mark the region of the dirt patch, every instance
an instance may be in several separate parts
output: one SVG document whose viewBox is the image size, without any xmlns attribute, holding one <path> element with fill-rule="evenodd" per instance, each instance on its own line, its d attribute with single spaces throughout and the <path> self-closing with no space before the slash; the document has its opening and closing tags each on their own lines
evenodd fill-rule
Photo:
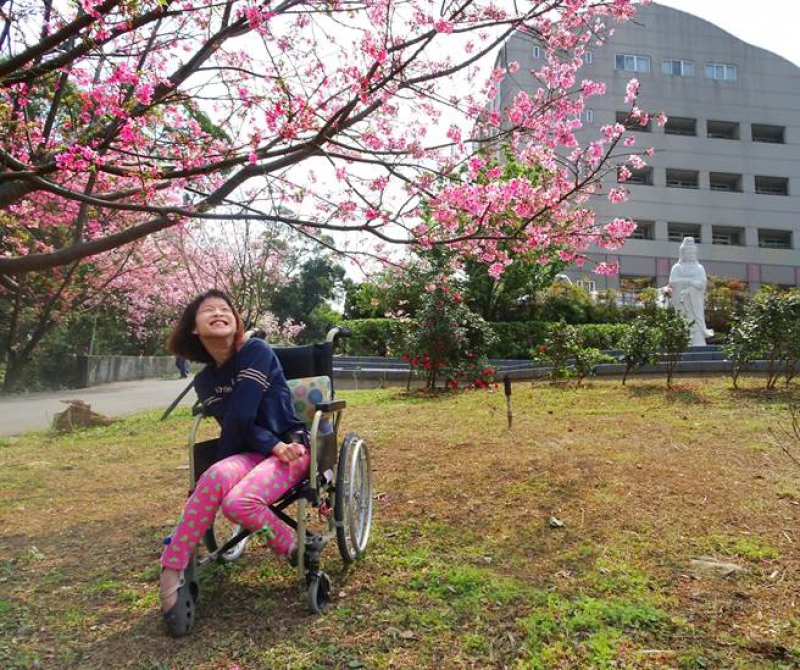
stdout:
<svg viewBox="0 0 800 670">
<path fill-rule="evenodd" d="M 159 626 L 156 564 L 161 540 L 176 517 L 186 488 L 186 413 L 159 424 L 154 413 L 62 437 L 33 433 L 0 450 L 0 516 L 3 550 L 0 562 L 0 667 L 133 667 L 260 668 L 719 667 L 795 667 L 800 661 L 800 550 L 800 507 L 795 466 L 765 438 L 768 428 L 788 421 L 787 394 L 732 393 L 725 380 L 682 378 L 683 389 L 667 393 L 651 381 L 596 381 L 581 390 L 518 383 L 514 389 L 514 428 L 506 430 L 503 393 L 478 392 L 439 396 L 433 401 L 392 391 L 347 392 L 346 428 L 357 430 L 372 447 L 376 497 L 374 536 L 367 559 L 346 571 L 332 548 L 324 563 L 335 584 L 333 609 L 323 618 L 308 615 L 296 576 L 263 548 L 253 547 L 240 564 L 204 575 L 196 635 L 177 642 L 165 638 Z M 692 561 L 702 556 L 743 568 L 726 576 L 697 570 Z M 550 516 L 563 521 L 563 527 L 548 526 Z"/>
</svg>

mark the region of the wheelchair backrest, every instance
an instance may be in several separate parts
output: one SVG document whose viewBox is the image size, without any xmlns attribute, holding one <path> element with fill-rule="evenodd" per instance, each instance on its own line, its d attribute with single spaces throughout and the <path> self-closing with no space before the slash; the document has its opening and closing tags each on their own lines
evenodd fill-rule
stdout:
<svg viewBox="0 0 800 670">
<path fill-rule="evenodd" d="M 294 407 L 298 417 L 310 428 L 314 418 L 317 404 L 330 402 L 332 398 L 331 379 L 326 376 L 317 376 L 292 379 L 286 380 L 292 394 Z"/>
<path fill-rule="evenodd" d="M 289 347 L 272 347 L 280 362 L 287 380 L 316 377 L 329 377 L 331 385 L 330 392 L 333 399 L 333 342 L 326 342 L 317 344 Z"/>
</svg>

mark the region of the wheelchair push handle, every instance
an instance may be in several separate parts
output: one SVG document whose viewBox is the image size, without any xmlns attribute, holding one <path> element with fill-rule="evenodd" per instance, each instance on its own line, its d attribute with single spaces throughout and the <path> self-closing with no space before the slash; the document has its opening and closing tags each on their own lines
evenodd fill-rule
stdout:
<svg viewBox="0 0 800 670">
<path fill-rule="evenodd" d="M 329 330 L 326 336 L 326 342 L 331 342 L 335 346 L 338 340 L 341 338 L 351 337 L 352 333 L 351 329 L 341 326 L 335 326 Z"/>
</svg>

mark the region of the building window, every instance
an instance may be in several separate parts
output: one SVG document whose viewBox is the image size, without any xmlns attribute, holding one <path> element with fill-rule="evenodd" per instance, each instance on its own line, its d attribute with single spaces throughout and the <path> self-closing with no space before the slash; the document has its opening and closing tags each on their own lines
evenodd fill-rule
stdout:
<svg viewBox="0 0 800 670">
<path fill-rule="evenodd" d="M 780 195 L 784 196 L 789 195 L 788 178 L 763 176 L 755 176 L 755 191 L 757 194 L 776 195 Z"/>
<path fill-rule="evenodd" d="M 721 139 L 738 140 L 740 137 L 740 128 L 739 123 L 726 121 L 708 120 L 707 123 L 707 137 L 717 139 Z"/>
<path fill-rule="evenodd" d="M 711 63 L 706 63 L 704 71 L 705 73 L 705 77 L 709 79 L 733 81 L 737 81 L 737 67 L 731 64 Z"/>
<path fill-rule="evenodd" d="M 584 57 L 584 61 L 586 65 L 592 65 L 593 63 L 593 51 L 588 49 L 585 53 Z"/>
<path fill-rule="evenodd" d="M 785 144 L 785 127 L 761 124 L 752 124 L 751 128 L 753 141 L 758 142 L 778 144 Z"/>
<path fill-rule="evenodd" d="M 532 49 L 532 58 L 535 60 L 539 60 L 541 57 L 541 47 L 538 45 L 534 45 Z"/>
<path fill-rule="evenodd" d="M 594 110 L 592 109 L 586 109 L 584 114 L 586 123 L 590 124 L 594 122 Z"/>
<path fill-rule="evenodd" d="M 637 119 L 631 118 L 629 112 L 616 112 L 616 122 L 622 124 L 628 131 L 641 132 L 651 132 L 651 122 L 649 118 L 645 125 L 641 125 Z"/>
<path fill-rule="evenodd" d="M 671 169 L 666 169 L 666 186 L 670 188 L 682 188 L 695 189 L 699 188 L 699 172 L 693 170 Z"/>
<path fill-rule="evenodd" d="M 742 174 L 710 172 L 710 190 L 715 191 L 742 192 Z"/>
<path fill-rule="evenodd" d="M 650 58 L 645 56 L 622 54 L 615 54 L 615 69 L 631 72 L 644 73 L 650 73 Z"/>
<path fill-rule="evenodd" d="M 646 167 L 639 170 L 628 168 L 632 175 L 623 183 L 628 184 L 653 186 L 653 171 L 652 167 Z"/>
<path fill-rule="evenodd" d="M 712 244 L 726 246 L 744 246 L 744 229 L 738 228 L 719 226 L 712 226 Z"/>
<path fill-rule="evenodd" d="M 760 248 L 781 249 L 792 249 L 792 235 L 791 231 L 785 230 L 778 230 L 758 229 L 758 245 Z"/>
<path fill-rule="evenodd" d="M 636 228 L 631 236 L 631 239 L 640 240 L 653 240 L 655 237 L 655 222 L 651 221 L 636 221 Z"/>
<path fill-rule="evenodd" d="M 669 116 L 665 128 L 665 134 L 671 135 L 694 136 L 698 135 L 696 130 L 697 122 L 695 118 L 675 117 Z"/>
<path fill-rule="evenodd" d="M 662 61 L 662 74 L 670 76 L 691 77 L 695 77 L 695 70 L 693 61 L 680 60 L 676 59 L 666 59 Z"/>
<path fill-rule="evenodd" d="M 596 282 L 593 280 L 583 278 L 576 281 L 575 284 L 590 293 L 595 292 L 596 290 Z"/>
<path fill-rule="evenodd" d="M 681 243 L 685 237 L 693 237 L 696 243 L 701 243 L 701 227 L 699 224 L 679 223 L 670 222 L 668 225 L 668 240 L 671 242 L 676 242 Z"/>
</svg>

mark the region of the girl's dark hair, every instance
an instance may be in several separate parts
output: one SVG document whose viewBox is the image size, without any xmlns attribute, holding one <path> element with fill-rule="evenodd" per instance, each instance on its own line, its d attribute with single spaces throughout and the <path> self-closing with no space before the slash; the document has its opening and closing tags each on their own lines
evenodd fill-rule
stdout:
<svg viewBox="0 0 800 670">
<path fill-rule="evenodd" d="M 244 338 L 244 328 L 242 319 L 227 293 L 216 289 L 211 289 L 197 296 L 186 306 L 180 319 L 172 331 L 167 341 L 166 347 L 169 352 L 194 362 L 211 363 L 215 362 L 203 345 L 198 335 L 193 333 L 196 323 L 196 317 L 199 307 L 208 298 L 218 298 L 224 300 L 231 309 L 236 321 L 236 332 L 234 338 L 234 346 L 238 345 Z"/>
</svg>

